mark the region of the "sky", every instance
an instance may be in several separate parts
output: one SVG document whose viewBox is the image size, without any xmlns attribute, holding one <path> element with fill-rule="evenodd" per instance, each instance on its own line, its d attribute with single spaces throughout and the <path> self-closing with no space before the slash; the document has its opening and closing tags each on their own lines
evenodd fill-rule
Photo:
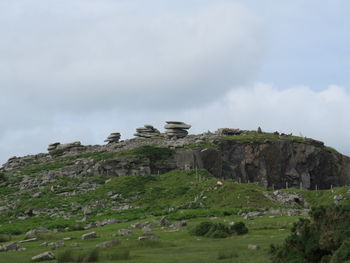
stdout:
<svg viewBox="0 0 350 263">
<path fill-rule="evenodd" d="M 162 131 L 166 120 L 179 120 L 193 125 L 189 133 L 200 133 L 224 127 L 247 129 L 256 129 L 260 126 L 265 131 L 277 131 L 315 138 L 321 140 L 345 154 L 350 155 L 349 131 L 350 95 L 350 35 L 347 30 L 350 26 L 350 2 L 346 0 L 236 0 L 182 0 L 174 1 L 152 0 L 1 0 L 0 8 L 0 163 L 4 163 L 9 157 L 46 152 L 47 145 L 57 141 L 62 143 L 81 141 L 84 145 L 101 144 L 111 132 L 120 132 L 123 139 L 132 138 L 136 128 L 150 123 Z"/>
</svg>

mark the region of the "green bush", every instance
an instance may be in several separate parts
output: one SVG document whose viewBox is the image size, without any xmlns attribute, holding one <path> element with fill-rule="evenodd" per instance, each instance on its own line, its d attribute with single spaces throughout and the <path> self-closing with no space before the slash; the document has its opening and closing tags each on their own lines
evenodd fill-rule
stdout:
<svg viewBox="0 0 350 263">
<path fill-rule="evenodd" d="M 345 240 L 339 248 L 334 254 L 330 262 L 333 263 L 339 263 L 343 262 L 347 260 L 350 260 L 350 240 Z"/>
<path fill-rule="evenodd" d="M 232 232 L 238 235 L 243 235 L 248 233 L 248 229 L 243 222 L 238 222 L 231 226 L 231 232 Z"/>
<path fill-rule="evenodd" d="M 350 205 L 338 206 L 331 205 L 333 206 L 313 208 L 310 213 L 311 219 L 301 219 L 293 226 L 291 235 L 287 238 L 281 246 L 272 246 L 270 250 L 272 257 L 272 261 L 276 263 L 283 262 L 289 263 L 294 262 L 300 262 L 317 263 L 321 262 L 326 263 L 332 263 L 345 262 L 346 260 L 350 260 L 350 242 L 348 238 L 350 234 Z"/>
</svg>

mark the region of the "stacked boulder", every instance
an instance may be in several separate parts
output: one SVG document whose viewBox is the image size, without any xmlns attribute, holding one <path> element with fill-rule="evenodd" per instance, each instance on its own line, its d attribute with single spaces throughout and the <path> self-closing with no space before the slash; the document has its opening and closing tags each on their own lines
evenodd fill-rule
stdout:
<svg viewBox="0 0 350 263">
<path fill-rule="evenodd" d="M 48 150 L 50 152 L 54 150 L 70 150 L 74 148 L 81 148 L 82 146 L 80 141 L 70 143 L 62 144 L 58 142 L 50 144 L 49 143 Z"/>
<path fill-rule="evenodd" d="M 155 128 L 151 125 L 145 124 L 144 127 L 137 128 L 135 133 L 134 136 L 139 137 L 146 138 L 150 138 L 159 137 L 160 135 L 160 134 L 159 130 Z"/>
<path fill-rule="evenodd" d="M 108 143 L 106 144 L 117 143 L 118 143 L 120 139 L 121 135 L 120 133 L 116 132 L 115 133 L 111 133 L 107 138 L 105 141 L 106 142 Z"/>
<path fill-rule="evenodd" d="M 191 125 L 189 125 L 183 122 L 175 121 L 166 121 L 167 124 L 164 127 L 166 131 L 165 132 L 165 133 L 168 138 L 176 138 L 174 139 L 182 138 L 186 137 L 188 135 L 188 131 L 187 130 L 191 128 Z"/>
</svg>

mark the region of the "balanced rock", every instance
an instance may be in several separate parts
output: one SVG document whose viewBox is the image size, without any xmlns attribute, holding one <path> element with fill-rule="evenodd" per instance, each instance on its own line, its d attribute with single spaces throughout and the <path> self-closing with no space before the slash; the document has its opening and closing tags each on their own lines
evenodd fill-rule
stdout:
<svg viewBox="0 0 350 263">
<path fill-rule="evenodd" d="M 160 135 L 160 134 L 159 130 L 155 128 L 151 125 L 145 124 L 144 127 L 137 128 L 135 133 L 134 136 L 144 138 L 148 138 L 159 137 Z"/>
<path fill-rule="evenodd" d="M 184 122 L 174 121 L 166 121 L 167 124 L 163 127 L 166 129 L 165 133 L 168 138 L 175 138 L 175 139 L 179 138 L 183 138 L 187 136 L 188 135 L 188 131 L 187 130 L 191 128 L 191 125 L 185 124 Z"/>
<path fill-rule="evenodd" d="M 116 132 L 115 133 L 111 133 L 107 138 L 105 141 L 106 142 L 108 143 L 106 144 L 117 143 L 118 143 L 120 139 L 121 135 L 120 133 Z"/>
</svg>

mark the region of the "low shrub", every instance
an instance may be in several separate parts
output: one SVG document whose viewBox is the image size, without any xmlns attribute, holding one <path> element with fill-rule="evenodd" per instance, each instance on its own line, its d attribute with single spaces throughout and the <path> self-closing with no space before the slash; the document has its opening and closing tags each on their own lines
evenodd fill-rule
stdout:
<svg viewBox="0 0 350 263">
<path fill-rule="evenodd" d="M 231 226 L 231 227 L 222 223 L 205 222 L 201 222 L 190 230 L 190 234 L 192 235 L 199 236 L 203 236 L 215 238 L 225 238 L 231 236 L 235 234 L 240 235 L 245 234 L 249 231 L 248 230 L 243 222 L 236 223 L 235 225 Z"/>
<path fill-rule="evenodd" d="M 235 223 L 235 224 L 231 226 L 231 231 L 236 234 L 239 235 L 243 235 L 248 233 L 248 229 L 243 222 L 239 222 Z"/>
</svg>

